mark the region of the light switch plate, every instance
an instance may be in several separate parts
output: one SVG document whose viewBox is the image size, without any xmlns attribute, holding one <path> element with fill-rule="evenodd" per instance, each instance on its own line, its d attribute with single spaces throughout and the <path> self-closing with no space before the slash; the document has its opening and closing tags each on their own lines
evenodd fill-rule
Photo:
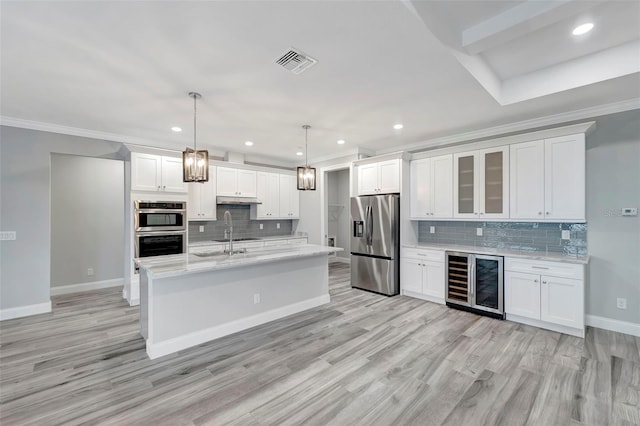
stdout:
<svg viewBox="0 0 640 426">
<path fill-rule="evenodd" d="M 204 232 L 204 225 L 200 225 L 199 228 L 199 232 L 202 232 L 200 233 Z"/>
<path fill-rule="evenodd" d="M 564 240 L 569 240 L 570 238 L 570 231 L 568 230 L 562 230 L 561 233 L 561 239 Z"/>
<path fill-rule="evenodd" d="M 435 226 L 430 226 L 430 233 L 433 234 L 435 233 Z"/>
<path fill-rule="evenodd" d="M 280 229 L 280 223 L 277 223 L 276 226 L 277 229 Z"/>
<path fill-rule="evenodd" d="M 263 225 L 261 222 L 259 225 L 259 229 L 262 230 L 263 230 Z"/>
<path fill-rule="evenodd" d="M 0 240 L 8 241 L 12 240 L 16 240 L 16 232 L 14 231 L 2 231 L 4 232 L 0 232 Z"/>
<path fill-rule="evenodd" d="M 476 228 L 476 235 L 478 236 L 482 236 L 483 234 L 483 228 Z"/>
</svg>

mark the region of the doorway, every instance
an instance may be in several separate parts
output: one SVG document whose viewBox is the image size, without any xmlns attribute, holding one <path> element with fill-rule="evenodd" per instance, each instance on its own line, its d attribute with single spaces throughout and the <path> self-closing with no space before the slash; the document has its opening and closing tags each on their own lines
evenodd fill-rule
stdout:
<svg viewBox="0 0 640 426">
<path fill-rule="evenodd" d="M 344 250 L 336 254 L 334 260 L 339 262 L 350 263 L 350 231 L 349 233 L 350 213 L 349 209 L 350 201 L 350 171 L 348 167 L 343 169 L 331 170 L 325 172 L 325 186 L 326 190 L 325 195 L 325 245 L 343 248 Z"/>
</svg>

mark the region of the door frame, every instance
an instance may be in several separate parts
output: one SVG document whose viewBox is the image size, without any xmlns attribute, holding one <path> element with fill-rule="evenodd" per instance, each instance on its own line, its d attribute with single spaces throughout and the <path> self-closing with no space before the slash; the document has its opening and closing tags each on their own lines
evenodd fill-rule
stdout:
<svg viewBox="0 0 640 426">
<path fill-rule="evenodd" d="M 353 175 L 350 161 L 346 163 L 343 163 L 327 166 L 320 169 L 320 180 L 319 184 L 321 209 L 320 210 L 320 221 L 321 225 L 320 230 L 320 234 L 322 241 L 322 245 L 327 245 L 328 215 L 328 192 L 326 189 L 327 173 L 344 170 L 349 170 L 349 190 L 350 196 L 352 196 L 353 180 Z M 349 208 L 349 206 L 345 206 L 345 208 Z"/>
</svg>

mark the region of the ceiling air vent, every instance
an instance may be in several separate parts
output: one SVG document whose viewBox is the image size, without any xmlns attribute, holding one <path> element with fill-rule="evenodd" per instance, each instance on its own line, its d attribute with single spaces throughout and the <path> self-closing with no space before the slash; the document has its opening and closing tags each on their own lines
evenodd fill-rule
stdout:
<svg viewBox="0 0 640 426">
<path fill-rule="evenodd" d="M 302 52 L 293 48 L 288 49 L 282 56 L 275 60 L 275 62 L 295 74 L 299 74 L 317 63 L 318 61 Z"/>
</svg>

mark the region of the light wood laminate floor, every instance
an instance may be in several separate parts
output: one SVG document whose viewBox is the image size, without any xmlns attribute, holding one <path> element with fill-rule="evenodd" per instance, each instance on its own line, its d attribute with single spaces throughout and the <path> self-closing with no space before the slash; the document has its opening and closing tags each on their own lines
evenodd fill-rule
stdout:
<svg viewBox="0 0 640 426">
<path fill-rule="evenodd" d="M 138 333 L 138 307 L 129 307 L 115 288 L 53 298 L 53 313 L 0 323 L 0 421 L 1 425 L 40 424 L 116 424 L 181 425 L 185 424 L 292 425 L 486 425 L 640 425 L 640 338 L 589 328 L 585 340 L 506 321 L 500 321 L 402 296 L 390 298 L 349 288 L 349 266 L 335 263 L 330 269 L 331 304 L 152 361 L 147 358 L 142 337 Z"/>
</svg>

